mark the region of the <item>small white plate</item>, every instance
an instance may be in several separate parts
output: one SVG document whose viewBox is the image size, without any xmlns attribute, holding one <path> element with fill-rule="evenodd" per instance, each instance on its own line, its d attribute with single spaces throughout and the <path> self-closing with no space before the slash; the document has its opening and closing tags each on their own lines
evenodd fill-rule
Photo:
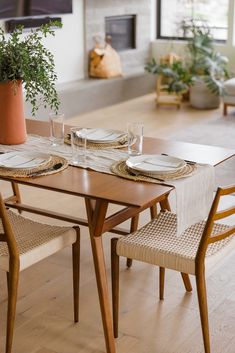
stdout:
<svg viewBox="0 0 235 353">
<path fill-rule="evenodd" d="M 126 163 L 129 168 L 139 171 L 153 173 L 170 173 L 178 171 L 186 165 L 186 163 L 184 160 L 174 157 L 162 155 L 141 155 L 139 156 L 131 157 L 127 159 Z"/>
<path fill-rule="evenodd" d="M 51 158 L 52 157 L 48 154 L 36 152 L 16 151 L 12 151 L 14 152 L 8 152 L 1 155 L 0 156 L 0 168 L 21 169 L 25 169 L 37 167 L 42 165 L 48 162 Z"/>
<path fill-rule="evenodd" d="M 109 129 L 94 128 L 88 128 L 87 131 L 87 141 L 89 141 L 95 143 L 109 143 L 121 140 L 123 138 L 126 136 L 126 133 L 122 131 Z"/>
</svg>

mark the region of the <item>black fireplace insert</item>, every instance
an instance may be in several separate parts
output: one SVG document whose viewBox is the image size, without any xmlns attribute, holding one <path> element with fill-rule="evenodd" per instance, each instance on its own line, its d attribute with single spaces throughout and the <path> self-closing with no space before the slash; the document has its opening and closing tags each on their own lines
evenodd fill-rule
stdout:
<svg viewBox="0 0 235 353">
<path fill-rule="evenodd" d="M 128 50 L 136 48 L 136 15 L 124 15 L 122 16 L 111 16 L 105 18 L 105 26 L 106 40 L 111 43 L 113 47 L 118 51 Z"/>
</svg>

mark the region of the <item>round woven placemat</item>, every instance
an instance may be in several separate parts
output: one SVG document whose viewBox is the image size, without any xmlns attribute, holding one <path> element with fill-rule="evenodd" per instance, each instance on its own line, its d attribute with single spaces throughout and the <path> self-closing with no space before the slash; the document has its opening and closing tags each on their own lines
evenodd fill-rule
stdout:
<svg viewBox="0 0 235 353">
<path fill-rule="evenodd" d="M 128 143 L 127 138 L 123 138 L 119 140 L 114 142 L 108 143 L 96 143 L 88 141 L 87 142 L 87 148 L 100 149 L 106 148 L 105 149 L 109 148 L 112 149 L 123 148 L 128 146 Z M 71 145 L 71 141 L 70 134 L 67 134 L 64 138 L 64 142 L 67 144 Z"/>
<path fill-rule="evenodd" d="M 36 177 L 48 175 L 56 173 L 61 171 L 67 168 L 68 166 L 68 162 L 65 158 L 55 155 L 51 155 L 51 157 L 49 161 L 44 164 L 37 167 L 24 169 L 16 169 L 4 168 L 0 168 L 0 174 L 1 176 L 10 177 Z"/>
<path fill-rule="evenodd" d="M 136 181 L 142 181 L 156 183 L 162 183 L 190 176 L 196 169 L 197 168 L 196 164 L 186 164 L 185 167 L 180 170 L 170 174 L 158 174 L 157 177 L 152 174 L 149 173 L 144 175 L 139 173 L 139 172 L 129 169 L 126 164 L 126 160 L 123 160 L 116 162 L 111 166 L 111 170 L 117 175 L 124 178 Z"/>
</svg>

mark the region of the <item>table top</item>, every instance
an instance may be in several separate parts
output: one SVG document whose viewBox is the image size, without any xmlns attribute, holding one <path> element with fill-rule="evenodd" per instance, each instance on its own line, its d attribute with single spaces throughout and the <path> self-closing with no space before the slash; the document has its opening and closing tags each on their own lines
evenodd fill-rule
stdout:
<svg viewBox="0 0 235 353">
<path fill-rule="evenodd" d="M 198 144 L 179 141 L 174 141 L 166 139 L 155 138 L 145 137 L 143 147 L 144 153 L 157 154 L 165 153 L 179 158 L 190 160 L 200 163 L 210 164 L 215 166 L 221 163 L 235 155 L 235 150 L 216 146 Z M 40 120 L 26 119 L 28 133 L 38 134 L 44 136 L 49 136 L 50 129 L 49 122 L 39 121 Z M 65 131 L 69 131 L 72 126 L 65 126 Z"/>
<path fill-rule="evenodd" d="M 142 182 L 135 182 L 115 176 L 81 168 L 70 166 L 67 169 L 56 174 L 35 178 L 20 178 L 14 179 L 20 183 L 45 189 L 57 191 L 79 196 L 104 200 L 121 205 L 141 207 L 150 205 L 161 196 L 169 193 L 173 189 L 168 186 Z M 219 147 L 202 145 L 151 138 L 144 138 L 144 153 L 164 153 L 184 159 L 192 160 L 198 162 L 216 165 L 235 155 L 235 151 Z M 44 136 L 48 136 L 49 132 L 49 123 L 40 121 L 31 120 L 27 120 L 27 129 L 28 133 L 38 134 Z M 4 179 L 13 180 L 10 177 Z"/>
</svg>

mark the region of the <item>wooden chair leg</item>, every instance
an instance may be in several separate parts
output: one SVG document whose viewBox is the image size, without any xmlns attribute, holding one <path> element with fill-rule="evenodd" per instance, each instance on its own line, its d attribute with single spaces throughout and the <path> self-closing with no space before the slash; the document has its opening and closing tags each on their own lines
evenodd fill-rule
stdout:
<svg viewBox="0 0 235 353">
<path fill-rule="evenodd" d="M 161 267 L 159 267 L 159 296 L 160 300 L 163 300 L 164 298 L 164 288 L 165 272 L 165 268 Z"/>
<path fill-rule="evenodd" d="M 210 353 L 210 345 L 209 330 L 208 309 L 207 304 L 207 300 L 206 287 L 204 270 L 202 271 L 203 270 L 196 272 L 196 280 L 198 299 L 199 307 L 202 331 L 205 353 Z"/>
<path fill-rule="evenodd" d="M 73 273 L 73 292 L 74 312 L 74 321 L 75 323 L 79 321 L 79 292 L 80 272 L 80 228 L 78 227 L 73 227 L 76 231 L 77 235 L 77 239 L 75 243 L 73 243 L 72 248 L 72 253 Z"/>
<path fill-rule="evenodd" d="M 119 310 L 119 257 L 116 253 L 116 247 L 118 239 L 117 238 L 113 238 L 112 240 L 111 238 L 111 269 L 112 289 L 112 301 L 113 319 L 113 323 L 114 337 L 117 338 L 118 336 L 118 330 Z"/>
<path fill-rule="evenodd" d="M 11 262 L 8 277 L 8 301 L 7 318 L 7 322 L 6 343 L 6 347 L 5 352 L 7 353 L 11 353 L 13 338 L 14 326 L 16 311 L 17 293 L 18 289 L 19 275 L 19 261 L 17 260 Z"/>
<path fill-rule="evenodd" d="M 192 290 L 192 288 L 190 280 L 189 275 L 185 273 L 181 273 L 181 274 L 185 288 L 187 292 L 191 292 Z"/>
<path fill-rule="evenodd" d="M 138 213 L 136 216 L 131 219 L 130 232 L 131 233 L 137 230 L 138 229 L 139 215 Z M 126 266 L 129 268 L 131 267 L 133 262 L 132 259 L 127 258 L 126 262 Z"/>
<path fill-rule="evenodd" d="M 187 291 L 191 292 L 192 291 L 192 287 L 190 281 L 189 275 L 184 273 L 181 273 L 181 274 L 186 290 Z M 162 210 L 166 210 L 170 211 L 171 210 L 168 198 L 168 196 L 160 202 L 161 211 Z"/>
<path fill-rule="evenodd" d="M 224 103 L 223 110 L 223 115 L 226 116 L 227 114 L 227 105 L 228 104 Z"/>
<path fill-rule="evenodd" d="M 132 268 L 131 267 L 133 263 L 133 260 L 129 258 L 127 258 L 126 261 L 126 265 L 128 268 Z"/>
<path fill-rule="evenodd" d="M 9 272 L 6 272 L 7 288 L 8 294 L 9 296 L 9 284 L 10 286 L 9 282 L 10 284 Z"/>
</svg>

